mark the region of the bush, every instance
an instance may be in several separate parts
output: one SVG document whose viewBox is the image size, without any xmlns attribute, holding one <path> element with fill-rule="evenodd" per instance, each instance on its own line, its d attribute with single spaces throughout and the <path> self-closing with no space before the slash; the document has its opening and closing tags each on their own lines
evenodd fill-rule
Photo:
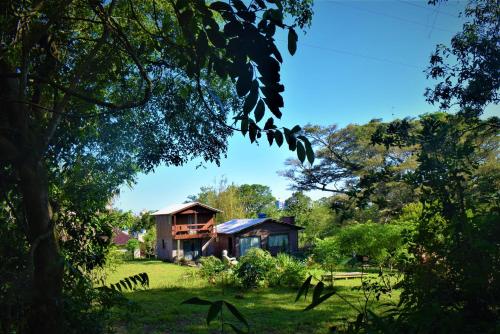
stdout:
<svg viewBox="0 0 500 334">
<path fill-rule="evenodd" d="M 322 239 L 316 240 L 316 244 L 313 252 L 313 256 L 314 260 L 318 262 L 324 270 L 329 271 L 331 279 L 330 283 L 333 285 L 333 272 L 336 266 L 340 264 L 342 260 L 342 257 L 340 249 L 338 240 L 333 237 Z"/>
<path fill-rule="evenodd" d="M 219 259 L 213 256 L 203 257 L 200 260 L 201 267 L 199 271 L 199 275 L 203 278 L 208 280 L 211 284 L 216 284 L 218 277 L 219 279 L 226 268 L 223 262 Z"/>
<path fill-rule="evenodd" d="M 296 259 L 289 255 L 284 253 L 279 253 L 274 261 L 275 263 L 274 268 L 269 272 L 268 276 L 269 286 L 277 286 L 296 287 L 300 286 L 303 282 L 305 278 L 306 274 L 306 266 L 304 262 Z"/>
<path fill-rule="evenodd" d="M 126 247 L 127 250 L 131 255 L 132 260 L 134 257 L 134 251 L 140 247 L 140 242 L 136 239 L 129 239 L 127 242 Z"/>
<path fill-rule="evenodd" d="M 406 226 L 399 224 L 377 224 L 369 222 L 368 223 L 351 225 L 341 229 L 337 237 L 341 253 L 346 256 L 350 256 L 353 252 L 359 255 L 368 256 L 370 260 L 379 265 L 385 265 L 392 266 L 397 255 L 404 251 L 403 237 L 402 233 Z"/>
<path fill-rule="evenodd" d="M 259 248 L 251 248 L 245 255 L 240 258 L 239 262 L 234 271 L 236 277 L 244 288 L 253 288 L 267 284 L 266 279 L 269 272 L 275 268 L 275 260 L 268 252 Z"/>
</svg>

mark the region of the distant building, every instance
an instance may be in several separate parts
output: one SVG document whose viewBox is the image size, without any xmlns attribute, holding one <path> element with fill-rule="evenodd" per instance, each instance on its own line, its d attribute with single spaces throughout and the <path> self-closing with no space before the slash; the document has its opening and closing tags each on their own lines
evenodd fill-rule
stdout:
<svg viewBox="0 0 500 334">
<path fill-rule="evenodd" d="M 283 201 L 277 200 L 275 203 L 277 209 L 282 210 L 286 209 L 286 205 L 285 201 Z"/>
<path fill-rule="evenodd" d="M 130 240 L 132 237 L 125 231 L 123 231 L 118 228 L 114 228 L 113 231 L 112 243 L 113 243 L 118 246 L 123 246 L 127 244 L 128 240 Z"/>
</svg>

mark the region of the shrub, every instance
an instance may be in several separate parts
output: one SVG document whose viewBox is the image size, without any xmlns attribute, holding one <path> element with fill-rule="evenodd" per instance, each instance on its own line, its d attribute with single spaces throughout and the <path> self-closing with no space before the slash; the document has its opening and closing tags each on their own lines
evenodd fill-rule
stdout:
<svg viewBox="0 0 500 334">
<path fill-rule="evenodd" d="M 207 279 L 210 283 L 215 284 L 226 268 L 223 262 L 219 259 L 214 256 L 207 257 L 202 257 L 200 260 L 201 268 L 200 266 L 199 274 L 202 278 Z"/>
<path fill-rule="evenodd" d="M 322 239 L 316 240 L 316 244 L 313 253 L 314 260 L 320 264 L 322 268 L 330 273 L 331 284 L 333 285 L 333 272 L 336 266 L 340 264 L 342 259 L 339 243 L 337 239 L 333 237 Z"/>
<path fill-rule="evenodd" d="M 267 274 L 275 268 L 275 260 L 268 252 L 259 248 L 251 248 L 245 255 L 240 258 L 239 262 L 234 271 L 236 277 L 244 288 L 253 288 L 261 285 L 265 285 L 266 283 Z"/>
<path fill-rule="evenodd" d="M 404 250 L 404 246 L 402 233 L 406 226 L 399 224 L 377 224 L 369 222 L 364 224 L 359 224 L 348 226 L 340 230 L 338 237 L 339 246 L 342 254 L 349 257 L 353 252 L 359 255 L 367 256 L 373 261 L 379 265 L 388 265 L 392 267 L 395 257 Z"/>
<path fill-rule="evenodd" d="M 297 287 L 301 285 L 305 278 L 306 274 L 306 266 L 304 262 L 296 259 L 289 255 L 284 253 L 279 253 L 275 259 L 275 264 L 273 269 L 269 272 L 268 276 L 269 286 L 276 286 Z"/>
<path fill-rule="evenodd" d="M 131 254 L 131 258 L 134 258 L 134 251 L 140 247 L 140 243 L 139 242 L 137 239 L 129 239 L 127 242 L 126 247 L 127 251 Z"/>
</svg>

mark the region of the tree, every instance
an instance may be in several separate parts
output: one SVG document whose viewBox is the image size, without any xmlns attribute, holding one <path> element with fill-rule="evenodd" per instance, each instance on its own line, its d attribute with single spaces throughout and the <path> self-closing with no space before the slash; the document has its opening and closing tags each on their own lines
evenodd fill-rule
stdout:
<svg viewBox="0 0 500 334">
<path fill-rule="evenodd" d="M 216 220 L 219 224 L 236 218 L 250 218 L 245 214 L 245 209 L 240 199 L 238 186 L 234 184 L 228 184 L 226 179 L 221 179 L 217 187 L 201 187 L 199 194 L 190 198 L 220 210 L 223 212 L 218 213 Z"/>
<path fill-rule="evenodd" d="M 343 257 L 340 251 L 338 240 L 334 237 L 329 237 L 331 238 L 320 239 L 316 241 L 315 246 L 313 252 L 314 259 L 321 264 L 324 269 L 330 272 L 330 282 L 332 286 L 334 281 L 333 274 L 336 266 L 340 264 Z"/>
<path fill-rule="evenodd" d="M 335 198 L 332 204 L 334 208 L 347 214 L 345 218 L 350 220 L 354 213 L 348 213 L 357 208 L 364 210 L 370 205 L 376 212 L 377 216 L 369 217 L 375 221 L 380 220 L 384 222 L 397 215 L 405 204 L 415 201 L 418 192 L 403 181 L 404 176 L 409 172 L 415 169 L 416 165 L 414 154 L 418 147 L 410 146 L 386 147 L 382 145 L 373 145 L 372 136 L 380 125 L 384 124 L 379 120 L 374 120 L 364 125 L 350 125 L 339 130 L 336 125 L 328 126 L 307 126 L 304 130 L 312 139 L 319 162 L 314 165 L 303 163 L 295 159 L 289 159 L 285 162 L 289 169 L 280 173 L 292 182 L 291 187 L 299 191 L 320 190 L 333 194 Z M 400 179 L 386 177 L 397 173 Z"/>
<path fill-rule="evenodd" d="M 492 333 L 498 331 L 499 267 L 498 241 L 500 209 L 497 192 L 500 181 L 498 169 L 498 133 L 500 121 L 497 117 L 486 119 L 480 117 L 487 106 L 498 103 L 499 40 L 498 17 L 498 4 L 494 1 L 470 1 L 464 15 L 470 20 L 463 25 L 463 30 L 454 36 L 450 47 L 439 46 L 432 56 L 428 73 L 432 78 L 440 80 L 435 87 L 427 89 L 426 96 L 431 103 L 439 103 L 443 109 L 450 109 L 455 103 L 459 108 L 456 114 L 437 113 L 421 116 L 420 127 L 411 135 L 408 123 L 398 121 L 380 130 L 373 140 L 391 146 L 410 143 L 422 146 L 417 156 L 419 165 L 409 180 L 421 188 L 422 213 L 409 244 L 411 256 L 406 265 L 401 296 L 401 308 L 397 319 L 388 319 L 395 331 L 405 332 L 417 330 L 424 333 L 458 331 L 465 333 Z"/>
<path fill-rule="evenodd" d="M 88 220 L 105 205 L 122 183 L 132 182 L 137 171 L 150 171 L 160 163 L 179 166 L 194 157 L 218 163 L 220 156 L 225 155 L 228 136 L 237 128 L 253 142 L 265 134 L 271 144 L 283 145 L 283 137 L 291 150 L 296 150 L 300 159 L 313 159 L 309 142 L 300 133 L 300 127 L 279 130 L 273 120 L 281 117 L 283 102 L 279 71 L 282 58 L 274 42 L 275 27 L 289 30 L 289 52 L 295 54 L 297 38 L 295 27 L 302 28 L 309 23 L 312 12 L 309 1 L 265 3 L 258 1 L 247 6 L 240 1 L 206 3 L 202 1 L 109 1 L 102 3 L 94 1 L 61 2 L 55 1 L 24 3 L 8 0 L 0 4 L 2 39 L 0 49 L 0 95 L 3 111 L 0 117 L 0 157 L 2 208 L 14 215 L 29 245 L 33 268 L 28 285 L 33 294 L 30 304 L 29 332 L 61 333 L 65 325 L 61 310 L 64 268 L 54 227 L 59 229 L 57 215 L 80 214 L 80 222 Z M 239 128 L 226 123 L 232 113 Z M 266 106 L 271 114 L 262 127 Z M 293 21 L 284 23 L 287 14 Z"/>
<path fill-rule="evenodd" d="M 155 253 L 156 243 L 156 228 L 154 227 L 149 228 L 143 238 L 144 242 L 144 248 L 146 256 L 149 258 L 154 256 L 156 252 Z"/>
<path fill-rule="evenodd" d="M 353 255 L 366 256 L 374 263 L 380 266 L 388 266 L 392 268 L 397 256 L 404 250 L 403 237 L 402 233 L 406 226 L 399 224 L 377 224 L 369 222 L 368 223 L 351 225 L 341 229 L 337 236 L 340 249 L 343 255 L 347 257 Z"/>
<path fill-rule="evenodd" d="M 244 206 L 245 212 L 245 217 L 256 217 L 260 213 L 264 213 L 268 210 L 270 206 L 274 206 L 276 199 L 272 194 L 272 192 L 269 186 L 262 185 L 258 184 L 243 184 L 238 187 L 239 194 L 240 200 Z"/>
<path fill-rule="evenodd" d="M 405 316 L 398 320 L 403 329 L 425 324 L 425 332 L 433 332 L 452 329 L 467 332 L 489 332 L 492 319 L 498 319 L 498 287 L 496 283 L 500 264 L 498 260 L 498 221 L 500 217 L 500 208 L 496 195 L 491 195 L 494 190 L 480 186 L 485 178 L 490 180 L 493 187 L 499 185 L 498 172 L 488 175 L 481 175 L 484 166 L 491 165 L 487 158 L 493 156 L 498 169 L 498 130 L 500 123 L 496 118 L 485 120 L 460 113 L 455 115 L 438 113 L 423 116 L 421 122 L 422 127 L 418 135 L 408 139 L 420 143 L 419 166 L 410 180 L 423 189 L 421 197 L 422 212 L 409 243 L 411 256 L 406 265 L 402 286 L 401 303 Z M 388 143 L 393 136 L 398 134 L 391 133 L 385 138 Z"/>
<path fill-rule="evenodd" d="M 126 248 L 132 260 L 135 256 L 135 251 L 139 249 L 140 245 L 140 242 L 136 239 L 130 239 L 127 241 Z"/>
<path fill-rule="evenodd" d="M 500 60 L 500 50 L 498 46 L 500 42 L 499 25 L 499 10 L 497 1 L 485 0 L 469 1 L 463 15 L 470 20 L 463 25 L 463 29 L 452 38 L 450 46 L 439 44 L 430 59 L 430 65 L 427 70 L 427 77 L 437 81 L 435 86 L 426 90 L 425 94 L 427 101 L 433 104 L 439 103 L 441 110 L 447 110 L 455 106 L 467 114 L 473 116 L 478 116 L 483 113 L 485 106 L 489 104 L 498 104 L 499 100 L 500 76 L 498 75 Z M 436 4 L 440 0 L 432 0 L 428 3 Z"/>
</svg>

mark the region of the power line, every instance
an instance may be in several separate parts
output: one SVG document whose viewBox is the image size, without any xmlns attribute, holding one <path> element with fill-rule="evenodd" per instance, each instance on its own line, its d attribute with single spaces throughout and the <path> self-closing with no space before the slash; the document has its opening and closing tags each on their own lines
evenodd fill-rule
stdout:
<svg viewBox="0 0 500 334">
<path fill-rule="evenodd" d="M 429 6 L 425 6 L 409 1 L 399 0 L 397 1 L 401 3 L 418 8 L 422 8 L 421 9 L 433 11 L 433 9 Z M 456 19 L 460 19 L 460 16 L 449 13 L 445 11 L 440 10 L 439 13 L 447 16 L 452 17 Z"/>
<path fill-rule="evenodd" d="M 329 0 L 319 0 L 316 2 L 325 3 L 330 3 L 338 5 L 343 6 L 357 10 L 367 12 L 376 15 L 378 15 L 390 18 L 396 20 L 410 23 L 416 25 L 422 26 L 428 28 L 432 28 L 432 26 L 427 25 L 429 24 L 422 23 L 418 21 L 411 20 L 397 16 L 381 12 L 370 10 L 372 9 L 361 8 L 354 6 L 349 5 L 342 2 Z M 432 29 L 435 29 L 451 33 L 455 33 L 453 31 L 443 28 L 439 27 L 435 27 Z"/>
<path fill-rule="evenodd" d="M 415 65 L 402 62 L 395 60 L 366 55 L 350 51 L 333 48 L 325 47 L 317 45 L 306 43 L 300 42 L 299 46 L 303 46 L 316 49 L 352 56 L 356 57 L 363 58 L 375 61 L 388 63 L 415 69 L 421 70 L 421 67 Z M 286 42 L 282 40 L 278 41 Z"/>
</svg>

